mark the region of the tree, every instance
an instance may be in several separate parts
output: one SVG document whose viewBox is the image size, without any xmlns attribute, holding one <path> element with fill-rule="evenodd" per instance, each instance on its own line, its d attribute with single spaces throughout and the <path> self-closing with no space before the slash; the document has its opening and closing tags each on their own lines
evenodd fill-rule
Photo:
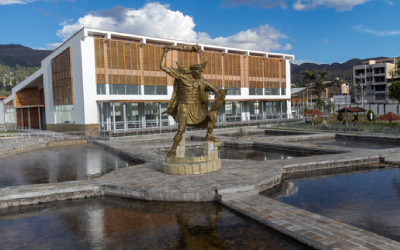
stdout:
<svg viewBox="0 0 400 250">
<path fill-rule="evenodd" d="M 327 106 L 326 104 L 326 110 L 327 108 L 328 112 L 333 113 L 335 110 L 335 103 L 331 101 L 330 100 Z"/>
<path fill-rule="evenodd" d="M 326 77 L 329 71 L 325 71 L 319 70 L 316 75 L 314 72 L 308 71 L 302 71 L 301 73 L 304 77 L 307 83 L 312 83 L 313 92 L 317 97 L 315 100 L 315 105 L 316 109 L 322 109 L 325 107 L 325 103 L 323 99 L 322 98 L 322 94 L 323 90 L 327 88 L 333 84 L 335 82 L 331 82 L 325 83 L 323 81 Z"/>
<path fill-rule="evenodd" d="M 338 113 L 337 118 L 339 121 L 343 121 L 344 120 L 344 116 L 343 113 Z"/>
<path fill-rule="evenodd" d="M 374 115 L 374 112 L 372 110 L 368 110 L 367 114 L 367 118 L 371 123 L 372 119 L 373 121 L 375 117 Z M 370 115 L 372 112 L 372 118 L 371 120 L 371 115 Z"/>
<path fill-rule="evenodd" d="M 394 81 L 396 82 L 392 82 L 391 86 L 389 88 L 389 98 L 393 100 L 397 100 L 400 104 L 400 81 Z"/>
<path fill-rule="evenodd" d="M 9 92 L 5 89 L 1 89 L 0 92 L 0 96 L 8 96 L 9 94 Z"/>
</svg>

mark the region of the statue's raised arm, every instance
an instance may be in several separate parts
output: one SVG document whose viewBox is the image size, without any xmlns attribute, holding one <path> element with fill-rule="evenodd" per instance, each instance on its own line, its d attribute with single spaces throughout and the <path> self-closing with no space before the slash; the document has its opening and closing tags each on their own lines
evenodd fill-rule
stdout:
<svg viewBox="0 0 400 250">
<path fill-rule="evenodd" d="M 180 45 L 176 46 L 164 46 L 163 49 L 163 53 L 161 59 L 160 66 L 161 70 L 162 70 L 174 78 L 178 79 L 180 78 L 180 74 L 178 70 L 172 67 L 166 67 L 166 61 L 168 53 L 171 50 L 184 51 L 192 51 L 197 52 L 204 58 L 205 58 L 205 54 L 204 52 L 199 45 Z M 203 63 L 207 63 L 206 61 Z"/>
</svg>

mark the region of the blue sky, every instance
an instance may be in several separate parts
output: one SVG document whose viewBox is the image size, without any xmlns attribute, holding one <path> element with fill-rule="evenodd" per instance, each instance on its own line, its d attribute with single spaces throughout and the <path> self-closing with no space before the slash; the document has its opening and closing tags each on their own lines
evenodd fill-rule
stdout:
<svg viewBox="0 0 400 250">
<path fill-rule="evenodd" d="M 2 24 L 0 44 L 13 43 L 39 49 L 55 47 L 73 34 L 83 26 L 151 36 L 243 48 L 286 53 L 295 55 L 297 63 L 307 61 L 322 63 L 344 62 L 353 58 L 364 58 L 382 56 L 390 57 L 399 56 L 400 50 L 400 29 L 398 18 L 400 11 L 400 3 L 393 0 L 219 0 L 185 1 L 179 0 L 157 1 L 137 1 L 48 0 L 0 0 L 0 19 Z"/>
</svg>

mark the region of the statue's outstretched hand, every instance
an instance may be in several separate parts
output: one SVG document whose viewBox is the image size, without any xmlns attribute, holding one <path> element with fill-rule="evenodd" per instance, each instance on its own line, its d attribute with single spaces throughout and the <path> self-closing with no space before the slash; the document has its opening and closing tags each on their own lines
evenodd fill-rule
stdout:
<svg viewBox="0 0 400 250">
<path fill-rule="evenodd" d="M 167 108 L 167 110 L 163 112 L 162 113 L 161 115 L 172 113 L 173 109 L 171 108 Z"/>
</svg>

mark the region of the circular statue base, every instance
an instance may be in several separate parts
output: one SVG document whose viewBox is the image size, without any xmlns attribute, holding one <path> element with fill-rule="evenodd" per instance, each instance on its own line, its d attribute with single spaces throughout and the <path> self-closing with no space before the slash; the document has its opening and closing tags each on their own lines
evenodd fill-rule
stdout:
<svg viewBox="0 0 400 250">
<path fill-rule="evenodd" d="M 208 173 L 215 172 L 221 169 L 221 161 L 218 157 L 218 149 L 219 143 L 208 142 L 204 142 L 203 147 L 203 156 L 199 157 L 185 157 L 185 143 L 183 138 L 178 147 L 177 152 L 175 157 L 167 157 L 166 162 L 162 164 L 162 170 L 164 173 L 176 175 L 190 175 L 203 174 Z"/>
</svg>

